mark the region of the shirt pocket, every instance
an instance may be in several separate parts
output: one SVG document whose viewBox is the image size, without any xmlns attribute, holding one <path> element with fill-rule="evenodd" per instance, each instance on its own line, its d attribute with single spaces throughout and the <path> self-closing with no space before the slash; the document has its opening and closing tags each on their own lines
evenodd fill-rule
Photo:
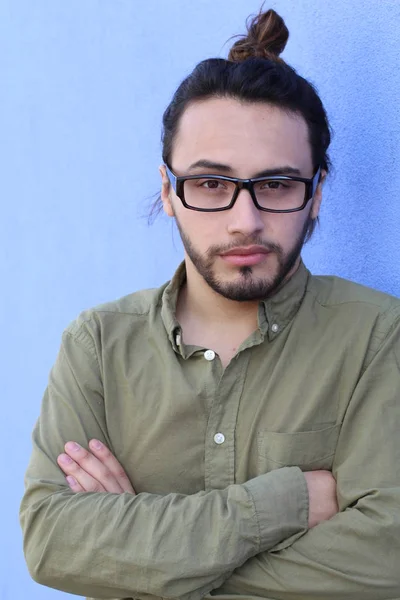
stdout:
<svg viewBox="0 0 400 600">
<path fill-rule="evenodd" d="M 316 470 L 320 469 L 331 470 L 341 425 L 335 425 L 318 430 L 285 433 L 265 431 L 259 431 L 257 440 L 258 448 L 258 465 L 259 473 L 265 473 L 275 469 L 287 466 L 298 466 L 304 471 Z"/>
</svg>

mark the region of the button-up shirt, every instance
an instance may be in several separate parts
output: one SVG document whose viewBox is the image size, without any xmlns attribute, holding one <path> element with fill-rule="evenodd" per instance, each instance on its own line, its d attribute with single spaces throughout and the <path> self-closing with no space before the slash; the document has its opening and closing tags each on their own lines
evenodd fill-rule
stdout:
<svg viewBox="0 0 400 600">
<path fill-rule="evenodd" d="M 258 327 L 241 345 L 225 370 L 213 349 L 186 344 L 175 312 L 178 294 L 186 275 L 182 264 L 171 281 L 158 289 L 141 291 L 83 313 L 64 331 L 61 348 L 51 374 L 33 437 L 33 452 L 26 477 L 26 489 L 21 508 L 26 558 L 33 577 L 40 583 L 90 598 L 178 598 L 196 600 L 207 595 L 223 600 L 235 597 L 292 600 L 318 599 L 353 600 L 400 599 L 400 300 L 336 277 L 314 277 L 302 265 L 275 295 L 259 303 Z M 90 438 L 102 439 L 121 463 L 138 494 L 72 493 L 56 461 L 68 439 L 87 447 Z M 308 495 L 303 471 L 329 469 L 337 480 L 339 514 L 308 531 Z"/>
</svg>

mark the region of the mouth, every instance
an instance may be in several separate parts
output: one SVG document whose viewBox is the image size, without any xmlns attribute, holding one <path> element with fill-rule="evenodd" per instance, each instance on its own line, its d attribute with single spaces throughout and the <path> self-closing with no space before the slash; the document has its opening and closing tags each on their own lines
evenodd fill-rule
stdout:
<svg viewBox="0 0 400 600">
<path fill-rule="evenodd" d="M 238 266 L 251 266 L 263 262 L 270 253 L 264 246 L 251 246 L 249 247 L 240 247 L 234 248 L 224 253 L 220 254 L 220 257 L 227 263 Z"/>
</svg>

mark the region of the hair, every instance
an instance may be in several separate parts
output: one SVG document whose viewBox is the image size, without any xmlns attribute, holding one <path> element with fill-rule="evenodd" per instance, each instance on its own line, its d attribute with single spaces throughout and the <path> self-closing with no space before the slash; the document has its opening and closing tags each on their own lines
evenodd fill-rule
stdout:
<svg viewBox="0 0 400 600">
<path fill-rule="evenodd" d="M 213 58 L 202 61 L 194 69 L 191 74 L 181 82 L 163 116 L 162 143 L 162 157 L 165 164 L 171 165 L 171 157 L 181 117 L 190 104 L 213 97 L 237 99 L 241 102 L 256 103 L 265 103 L 289 112 L 302 116 L 307 124 L 312 155 L 313 166 L 316 171 L 319 166 L 328 173 L 331 164 L 327 152 L 331 137 L 330 128 L 326 112 L 316 90 L 311 83 L 302 77 L 280 57 L 287 43 L 289 32 L 283 19 L 274 10 L 270 9 L 247 20 L 247 34 L 236 41 L 231 48 L 227 59 Z M 157 198 L 151 209 L 149 220 L 152 221 L 162 210 L 161 198 Z M 313 221 L 308 237 L 310 237 L 315 224 Z"/>
</svg>

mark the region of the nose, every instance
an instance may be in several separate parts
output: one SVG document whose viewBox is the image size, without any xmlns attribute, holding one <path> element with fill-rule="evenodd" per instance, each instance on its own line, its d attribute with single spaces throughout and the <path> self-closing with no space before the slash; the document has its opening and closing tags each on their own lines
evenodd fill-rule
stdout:
<svg viewBox="0 0 400 600">
<path fill-rule="evenodd" d="M 232 234 L 236 233 L 240 233 L 247 236 L 253 235 L 261 232 L 264 228 L 264 223 L 261 216 L 261 211 L 256 207 L 248 190 L 241 189 L 233 207 L 228 211 L 229 215 L 228 232 Z"/>
</svg>

